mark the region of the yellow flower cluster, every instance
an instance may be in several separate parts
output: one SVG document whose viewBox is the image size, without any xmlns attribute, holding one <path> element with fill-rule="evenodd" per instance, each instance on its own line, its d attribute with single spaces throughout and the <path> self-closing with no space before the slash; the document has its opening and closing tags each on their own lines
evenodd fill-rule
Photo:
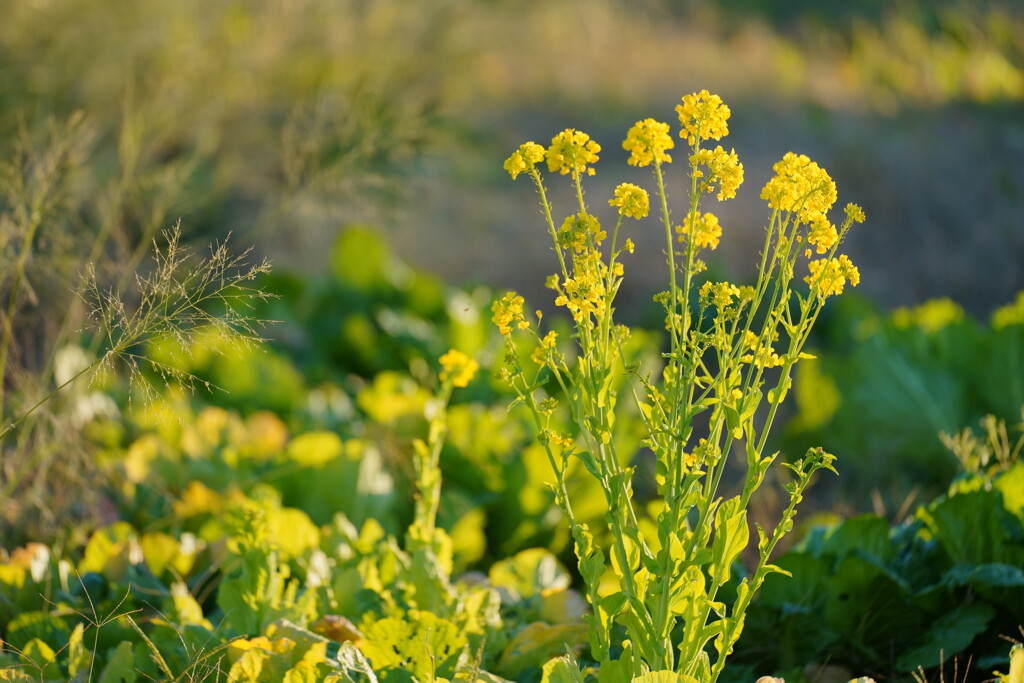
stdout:
<svg viewBox="0 0 1024 683">
<path fill-rule="evenodd" d="M 603 275 L 604 269 L 598 252 L 591 252 L 577 261 L 573 278 L 567 278 L 561 285 L 560 294 L 555 300 L 556 305 L 566 307 L 577 322 L 583 322 L 592 314 L 599 315 L 604 312 L 606 289 Z"/>
<path fill-rule="evenodd" d="M 597 163 L 601 149 L 600 145 L 584 132 L 572 129 L 567 129 L 554 137 L 546 153 L 546 157 L 549 171 L 564 174 L 583 174 L 594 175 L 594 170 L 587 165 Z"/>
<path fill-rule="evenodd" d="M 772 368 L 781 366 L 783 362 L 779 355 L 775 352 L 770 344 L 762 344 L 760 338 L 755 333 L 748 330 L 745 335 L 744 345 L 750 352 L 741 357 L 742 362 L 755 364 L 759 368 Z"/>
<path fill-rule="evenodd" d="M 565 218 L 557 234 L 560 248 L 571 249 L 578 253 L 584 251 L 591 242 L 595 245 L 600 245 L 608 234 L 602 230 L 598 218 L 582 212 Z"/>
<path fill-rule="evenodd" d="M 511 176 L 513 180 L 521 173 L 528 173 L 532 172 L 537 164 L 544 160 L 545 156 L 545 151 L 542 146 L 530 141 L 520 146 L 504 163 L 504 168 Z"/>
<path fill-rule="evenodd" d="M 669 125 L 648 118 L 634 124 L 627 133 L 627 137 L 622 146 L 625 150 L 631 152 L 627 163 L 632 166 L 645 167 L 655 162 L 662 163 L 671 163 L 671 157 L 666 151 L 674 148 L 674 142 L 669 132 Z"/>
<path fill-rule="evenodd" d="M 732 304 L 734 297 L 740 297 L 741 291 L 739 287 L 730 283 L 726 282 L 715 283 L 707 280 L 700 288 L 699 293 L 701 300 L 714 305 L 720 310 Z"/>
<path fill-rule="evenodd" d="M 763 188 L 760 197 L 765 200 L 771 208 L 796 213 L 801 221 L 807 222 L 817 213 L 827 213 L 837 199 L 836 185 L 827 172 L 806 156 L 789 152 L 772 167 L 776 174 Z"/>
<path fill-rule="evenodd" d="M 677 226 L 676 231 L 679 235 L 679 241 L 686 241 L 688 237 L 696 248 L 701 248 L 709 247 L 713 250 L 717 248 L 722 233 L 722 229 L 716 216 L 710 213 L 705 213 L 701 216 L 691 212 L 684 226 Z"/>
<path fill-rule="evenodd" d="M 713 139 L 718 140 L 728 135 L 728 127 L 727 122 L 731 114 L 729 107 L 723 103 L 722 99 L 717 95 L 712 95 L 706 89 L 698 93 L 682 96 L 682 105 L 677 105 L 676 109 L 682 129 L 679 134 L 692 146 L 699 140 Z"/>
<path fill-rule="evenodd" d="M 863 209 L 858 204 L 850 203 L 846 205 L 844 211 L 848 220 L 852 223 L 863 223 L 866 219 Z"/>
<path fill-rule="evenodd" d="M 557 342 L 557 333 L 552 330 L 547 333 L 545 337 L 541 339 L 539 344 L 531 355 L 533 362 L 540 366 L 545 365 L 553 355 Z"/>
<path fill-rule="evenodd" d="M 442 368 L 439 376 L 442 382 L 451 378 L 452 384 L 456 387 L 466 387 L 479 369 L 478 363 L 461 351 L 452 349 L 439 358 Z"/>
<path fill-rule="evenodd" d="M 825 298 L 842 293 L 847 282 L 852 286 L 857 286 L 860 281 L 860 272 L 845 254 L 834 258 L 813 260 L 808 263 L 810 275 L 803 279 L 817 292 L 820 298 Z"/>
<path fill-rule="evenodd" d="M 700 150 L 689 159 L 694 167 L 705 166 L 709 172 L 709 176 L 705 182 L 709 190 L 714 184 L 718 184 L 718 200 L 722 201 L 736 197 L 736 191 L 744 179 L 744 170 L 735 151 L 726 152 L 720 145 L 713 150 Z M 694 171 L 698 178 L 703 177 L 703 172 L 698 169 Z"/>
<path fill-rule="evenodd" d="M 613 199 L 609 200 L 609 206 L 618 207 L 620 215 L 639 220 L 647 216 L 650 209 L 649 195 L 645 190 L 634 184 L 628 183 L 622 183 L 615 188 Z"/>
<path fill-rule="evenodd" d="M 519 329 L 528 329 L 529 323 L 524 319 L 523 312 L 524 298 L 512 292 L 507 292 L 501 299 L 494 302 L 492 306 L 493 315 L 492 320 L 499 328 L 500 334 L 505 335 L 511 334 L 513 324 Z"/>
<path fill-rule="evenodd" d="M 809 230 L 807 239 L 809 244 L 815 246 L 818 254 L 825 254 L 839 241 L 839 235 L 835 226 L 830 222 L 825 214 L 820 212 L 813 212 L 808 216 Z"/>
</svg>

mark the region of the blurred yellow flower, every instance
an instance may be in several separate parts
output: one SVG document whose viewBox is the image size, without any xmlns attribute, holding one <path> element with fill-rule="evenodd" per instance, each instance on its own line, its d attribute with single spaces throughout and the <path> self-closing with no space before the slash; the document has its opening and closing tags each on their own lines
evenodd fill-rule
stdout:
<svg viewBox="0 0 1024 683">
<path fill-rule="evenodd" d="M 645 190 L 634 184 L 628 183 L 622 183 L 614 189 L 614 198 L 609 201 L 610 206 L 618 207 L 620 215 L 637 219 L 642 219 L 648 215 L 650 208 L 649 195 Z"/>
<path fill-rule="evenodd" d="M 598 162 L 598 152 L 602 151 L 600 145 L 584 132 L 572 129 L 567 129 L 554 137 L 546 152 L 546 156 L 549 171 L 563 174 L 583 174 L 594 175 L 594 170 L 587 165 Z"/>
<path fill-rule="evenodd" d="M 692 147 L 700 140 L 713 139 L 718 140 L 728 135 L 728 128 L 727 121 L 731 115 L 731 111 L 718 95 L 712 95 L 706 90 L 688 95 L 682 97 L 682 104 L 675 106 L 681 126 L 680 137 L 685 138 Z"/>
<path fill-rule="evenodd" d="M 645 167 L 656 161 L 660 163 L 671 163 L 671 156 L 666 152 L 674 147 L 674 142 L 670 134 L 668 124 L 659 122 L 651 118 L 647 118 L 634 124 L 627 133 L 626 139 L 623 143 L 623 148 L 631 153 L 627 163 L 632 166 Z"/>
<path fill-rule="evenodd" d="M 456 387 L 466 387 L 479 369 L 479 363 L 460 351 L 452 349 L 439 358 L 442 368 L 439 376 L 442 382 L 451 378 L 452 384 Z"/>
</svg>

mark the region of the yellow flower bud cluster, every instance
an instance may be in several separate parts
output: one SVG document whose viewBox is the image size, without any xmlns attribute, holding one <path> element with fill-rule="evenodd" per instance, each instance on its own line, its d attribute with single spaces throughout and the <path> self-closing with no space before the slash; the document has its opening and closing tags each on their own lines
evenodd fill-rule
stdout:
<svg viewBox="0 0 1024 683">
<path fill-rule="evenodd" d="M 631 153 L 627 163 L 632 166 L 645 167 L 655 162 L 662 163 L 671 163 L 671 157 L 666 151 L 674 148 L 674 142 L 669 132 L 669 124 L 656 121 L 651 117 L 635 123 L 628 132 L 622 147 Z"/>
<path fill-rule="evenodd" d="M 613 199 L 609 200 L 609 206 L 618 207 L 620 215 L 640 220 L 649 214 L 650 206 L 649 195 L 645 190 L 634 184 L 628 183 L 622 183 L 615 188 Z"/>
<path fill-rule="evenodd" d="M 699 214 L 691 212 L 688 216 L 685 225 L 675 227 L 679 237 L 679 241 L 683 242 L 689 239 L 696 248 L 704 248 L 708 247 L 713 250 L 717 248 L 722 234 L 722 229 L 716 216 L 710 213 Z"/>
<path fill-rule="evenodd" d="M 722 99 L 717 95 L 712 95 L 706 89 L 698 93 L 683 96 L 681 105 L 677 105 L 676 109 L 682 129 L 679 136 L 686 139 L 691 146 L 696 145 L 699 140 L 713 139 L 718 140 L 728 135 L 728 127 L 727 122 L 731 114 L 729 107 L 723 103 Z"/>
<path fill-rule="evenodd" d="M 741 357 L 741 362 L 754 364 L 758 367 L 765 368 L 771 368 L 781 366 L 783 362 L 781 358 L 774 350 L 770 344 L 763 344 L 758 336 L 754 333 L 748 330 L 745 335 L 744 345 L 750 352 Z"/>
<path fill-rule="evenodd" d="M 554 137 L 546 152 L 546 157 L 549 171 L 564 174 L 594 175 L 595 171 L 588 165 L 596 163 L 599 159 L 598 154 L 601 150 L 600 145 L 584 132 L 572 129 L 567 129 Z"/>
<path fill-rule="evenodd" d="M 808 263 L 810 274 L 803 279 L 817 294 L 822 299 L 842 293 L 846 284 L 856 287 L 860 281 L 860 274 L 858 269 L 844 253 L 835 258 L 817 259 Z"/>
<path fill-rule="evenodd" d="M 559 246 L 564 249 L 571 249 L 577 253 L 584 251 L 589 246 L 599 246 L 608 234 L 601 227 L 597 218 L 587 213 L 582 212 L 566 217 L 557 233 Z"/>
<path fill-rule="evenodd" d="M 690 157 L 691 164 L 698 167 L 703 166 L 709 170 L 708 177 L 704 181 L 706 189 L 713 191 L 713 186 L 717 184 L 718 188 L 718 200 L 722 201 L 736 197 L 736 191 L 744 179 L 744 170 L 735 151 L 726 152 L 720 145 L 713 150 L 702 149 Z M 699 179 L 704 177 L 704 172 L 698 169 L 695 173 Z"/>
<path fill-rule="evenodd" d="M 511 176 L 514 180 L 521 173 L 528 173 L 533 171 L 538 163 L 544 160 L 545 156 L 545 150 L 542 146 L 530 141 L 522 145 L 505 161 L 504 168 Z"/>
<path fill-rule="evenodd" d="M 797 214 L 801 222 L 808 222 L 817 214 L 826 214 L 838 198 L 836 185 L 827 172 L 805 155 L 798 155 L 790 151 L 780 161 L 773 165 L 774 175 L 763 188 L 760 196 L 771 208 Z"/>
<path fill-rule="evenodd" d="M 494 302 L 492 306 L 493 315 L 492 320 L 499 328 L 501 335 L 510 335 L 513 324 L 519 329 L 528 329 L 529 323 L 524 319 L 523 312 L 524 298 L 512 292 L 507 292 L 501 299 Z"/>
</svg>

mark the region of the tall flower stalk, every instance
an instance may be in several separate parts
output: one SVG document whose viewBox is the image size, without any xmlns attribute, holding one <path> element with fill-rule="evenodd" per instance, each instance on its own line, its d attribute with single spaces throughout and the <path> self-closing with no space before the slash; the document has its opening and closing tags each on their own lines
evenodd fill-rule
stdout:
<svg viewBox="0 0 1024 683">
<path fill-rule="evenodd" d="M 562 347 L 554 331 L 543 331 L 541 316 L 526 317 L 523 298 L 510 292 L 494 304 L 494 320 L 508 343 L 503 376 L 532 414 L 553 471 L 556 500 L 569 522 L 590 605 L 591 652 L 608 681 L 628 680 L 662 671 L 684 680 L 716 681 L 743 629 L 745 611 L 768 574 L 785 572 L 770 563 L 771 552 L 792 528 L 795 511 L 815 471 L 832 468 L 833 456 L 817 448 L 789 464 L 788 504 L 773 529 L 756 525 L 756 562 L 741 578 L 733 579 L 734 565 L 752 542 L 746 509 L 778 455 L 765 453 L 768 435 L 790 387 L 793 366 L 808 355 L 802 350 L 826 300 L 859 282 L 858 268 L 837 251 L 852 224 L 865 219 L 859 207 L 850 204 L 839 227 L 827 218 L 836 198 L 836 186 L 826 171 L 805 156 L 787 153 L 760 194 L 771 209 L 755 283 L 746 286 L 700 279 L 706 268 L 702 255 L 717 248 L 725 230 L 716 216 L 701 206 L 713 194 L 720 202 L 734 197 L 745 176 L 736 152 L 707 142 L 727 137 L 730 111 L 720 98 L 705 91 L 683 97 L 677 109 L 681 136 L 688 145 L 686 195 L 680 224 L 673 221 L 667 175 L 675 145 L 668 124 L 646 118 L 631 127 L 623 144 L 632 166 L 652 168 L 655 198 L 666 242 L 668 289 L 654 297 L 664 307 L 668 346 L 661 368 L 643 368 L 623 351 L 630 330 L 614 321 L 614 300 L 624 277 L 623 259 L 635 249 L 631 240 L 619 238 L 624 218 L 643 219 L 650 213 L 651 196 L 636 184 L 619 184 L 608 204 L 618 210 L 610 237 L 584 199 L 582 179 L 595 173 L 601 147 L 585 133 L 571 129 L 558 134 L 547 148 L 528 141 L 504 162 L 512 178 L 526 173 L 535 183 L 560 269 L 547 282 L 573 321 L 573 353 Z M 643 444 L 656 456 L 655 487 L 663 502 L 654 533 L 644 533 L 633 498 L 636 471 L 618 445 L 616 427 L 624 375 L 645 432 Z M 603 489 L 607 513 L 599 530 L 575 519 L 566 478 L 575 458 Z M 543 163 L 549 173 L 568 176 L 577 201 L 559 226 L 544 184 Z M 742 489 L 724 498 L 723 477 L 729 457 L 746 459 Z M 531 336 L 535 347 L 529 364 L 519 362 L 513 335 Z M 571 415 L 572 432 L 558 431 L 553 416 L 561 409 Z M 731 581 L 736 597 L 730 606 L 720 601 L 720 591 Z M 544 393 L 552 379 L 561 392 L 557 397 Z"/>
</svg>

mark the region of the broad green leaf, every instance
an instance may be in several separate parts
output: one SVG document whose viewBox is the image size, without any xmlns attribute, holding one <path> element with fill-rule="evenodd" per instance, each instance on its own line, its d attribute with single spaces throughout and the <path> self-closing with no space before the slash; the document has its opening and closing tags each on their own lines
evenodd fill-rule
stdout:
<svg viewBox="0 0 1024 683">
<path fill-rule="evenodd" d="M 403 670 L 424 681 L 431 675 L 449 677 L 453 676 L 458 658 L 468 641 L 466 637 L 455 624 L 427 612 L 418 612 L 416 621 L 388 617 L 367 625 L 362 629 L 365 636 L 361 648 L 375 671 L 380 672 L 390 669 Z"/>
<path fill-rule="evenodd" d="M 1004 506 L 1010 513 L 1016 515 L 1022 525 L 1024 525 L 1024 462 L 1018 461 L 993 482 L 993 486 L 1002 493 Z"/>
<path fill-rule="evenodd" d="M 551 659 L 543 665 L 542 672 L 542 683 L 583 683 L 583 676 L 576 661 L 566 656 Z"/>
<path fill-rule="evenodd" d="M 83 558 L 78 567 L 79 574 L 94 572 L 102 574 L 109 580 L 119 581 L 124 579 L 131 560 L 132 544 L 137 543 L 135 531 L 128 522 L 117 522 L 93 533 L 86 545 Z"/>
<path fill-rule="evenodd" d="M 995 608 L 980 602 L 960 606 L 945 614 L 933 622 L 917 643 L 897 659 L 897 669 L 904 672 L 916 671 L 918 667 L 930 668 L 938 665 L 946 658 L 950 658 L 968 647 L 974 638 L 985 630 L 988 624 L 995 615 Z"/>
<path fill-rule="evenodd" d="M 92 661 L 92 656 L 85 646 L 84 641 L 84 624 L 78 623 L 74 629 L 68 639 L 68 664 L 67 666 L 69 675 L 73 677 L 81 673 L 88 672 Z"/>
<path fill-rule="evenodd" d="M 270 652 L 263 649 L 255 648 L 244 651 L 229 669 L 227 679 L 227 683 L 259 683 L 265 664 L 271 656 Z"/>
<path fill-rule="evenodd" d="M 746 547 L 749 540 L 749 530 L 747 524 L 746 510 L 741 507 L 741 500 L 738 496 L 725 501 L 715 513 L 715 533 L 712 547 L 714 560 L 712 566 L 709 570 L 714 581 L 718 584 L 724 584 L 730 578 L 730 568 L 732 564 Z"/>
<path fill-rule="evenodd" d="M 679 674 L 672 671 L 654 671 L 632 678 L 633 683 L 699 683 L 694 677 L 684 674 Z"/>
<path fill-rule="evenodd" d="M 22 649 L 32 640 L 37 639 L 45 643 L 54 650 L 59 650 L 68 642 L 71 636 L 71 630 L 63 620 L 49 613 L 41 611 L 22 612 L 6 626 L 6 640 L 16 648 Z"/>
<path fill-rule="evenodd" d="M 584 645 L 588 639 L 588 626 L 579 624 L 550 625 L 534 621 L 516 635 L 500 655 L 496 669 L 498 674 L 514 680 L 525 670 L 532 667 L 540 667 L 549 659 L 566 651 L 566 647 L 575 647 Z"/>
<path fill-rule="evenodd" d="M 320 673 L 317 665 L 309 661 L 299 661 L 297 665 L 286 671 L 281 683 L 318 683 L 321 679 Z"/>
<path fill-rule="evenodd" d="M 345 680 L 354 683 L 377 683 L 377 678 L 372 668 L 363 653 L 351 642 L 346 641 L 341 644 L 335 658 L 343 670 L 343 675 Z"/>
<path fill-rule="evenodd" d="M 119 644 L 110 657 L 100 676 L 99 683 L 135 683 L 138 677 L 135 667 L 135 658 L 132 642 L 124 641 Z"/>
<path fill-rule="evenodd" d="M 598 683 L 630 683 L 632 679 L 632 661 L 624 653 L 623 657 L 617 660 L 601 662 L 598 672 Z"/>
<path fill-rule="evenodd" d="M 56 653 L 50 646 L 41 639 L 33 638 L 27 642 L 21 650 L 23 658 L 31 662 L 39 672 L 39 678 L 46 680 L 59 680 L 62 676 L 56 661 Z M 102 679 L 100 683 L 108 683 Z"/>
<path fill-rule="evenodd" d="M 553 554 L 542 548 L 533 548 L 521 551 L 512 557 L 496 562 L 489 571 L 491 585 L 511 591 L 515 595 L 528 598 L 546 589 L 568 588 L 571 582 L 569 574 Z"/>
</svg>

